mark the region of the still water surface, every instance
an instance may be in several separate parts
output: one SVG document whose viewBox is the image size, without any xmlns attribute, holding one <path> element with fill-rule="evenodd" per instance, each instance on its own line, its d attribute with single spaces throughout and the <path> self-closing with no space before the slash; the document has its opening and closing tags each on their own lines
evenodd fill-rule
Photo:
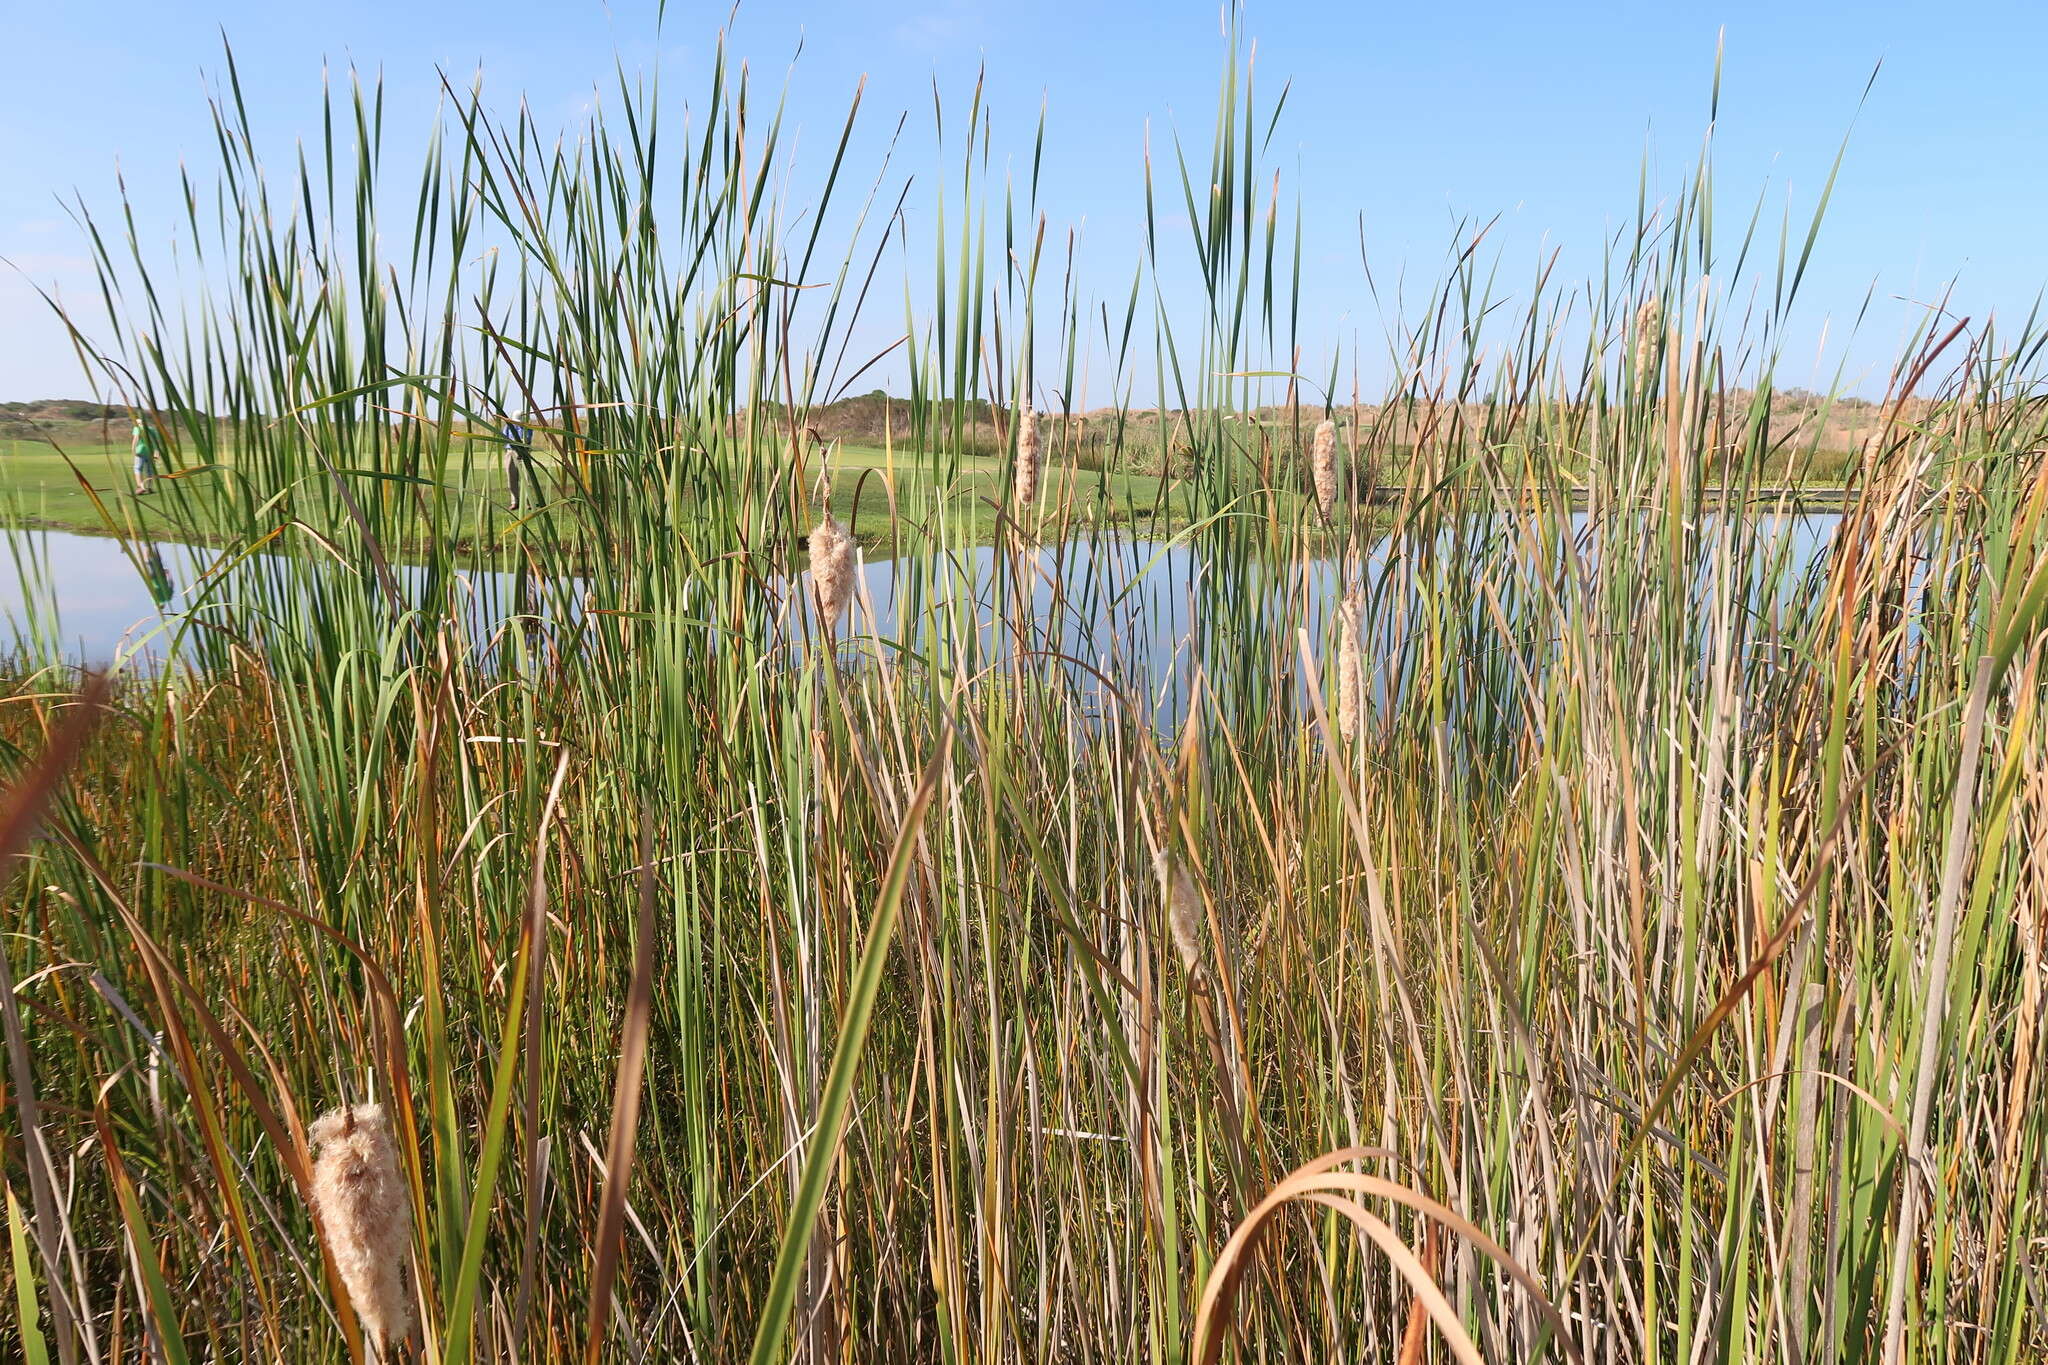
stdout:
<svg viewBox="0 0 2048 1365">
<path fill-rule="evenodd" d="M 1115 684 L 1155 713 L 1178 714 L 1184 704 L 1198 620 L 1210 625 L 1210 668 L 1220 631 L 1248 632 L 1261 623 L 1280 622 L 1320 639 L 1339 590 L 1337 565 L 1326 559 L 1264 568 L 1235 576 L 1227 594 L 1210 595 L 1201 551 L 1186 543 L 1107 538 L 1052 544 L 1023 555 L 979 547 L 936 560 L 867 562 L 847 636 L 915 659 L 943 639 L 957 647 L 965 638 L 989 659 L 1024 649 L 1062 654 L 1077 685 L 1090 692 Z M 18 529 L 3 531 L 10 557 L 0 569 L 0 644 L 31 660 L 153 667 L 179 649 L 178 637 L 211 620 L 238 621 L 237 590 L 273 602 L 276 583 L 323 583 L 318 591 L 375 591 L 368 575 L 306 574 L 279 556 L 257 556 L 223 573 L 221 550 L 164 542 L 131 553 L 114 540 L 59 531 Z M 525 610 L 567 644 L 583 620 L 581 582 L 551 583 L 538 595 L 508 572 L 474 571 L 458 577 L 472 639 L 488 644 Z M 1799 590 L 1825 553 L 1840 518 L 1833 513 L 1756 518 L 1757 541 L 1770 553 L 1751 555 L 1741 571 L 1758 581 L 1768 559 L 1775 588 L 1748 590 L 1750 602 Z M 1367 639 L 1368 653 L 1388 654 L 1431 570 L 1412 544 L 1399 556 L 1385 539 L 1364 552 L 1350 577 L 1374 597 L 1378 639 Z M 1508 600 L 1540 591 L 1537 578 L 1560 582 L 1555 558 L 1547 574 L 1511 526 L 1490 547 L 1488 579 Z M 809 593 L 783 594 L 784 610 L 770 626 L 800 652 L 810 632 L 802 618 Z M 427 587 L 423 569 L 400 565 L 394 569 L 401 595 L 414 599 Z M 1704 561 L 1699 570 L 1702 588 L 1715 570 Z M 1021 647 L 1015 622 L 1027 622 Z"/>
</svg>

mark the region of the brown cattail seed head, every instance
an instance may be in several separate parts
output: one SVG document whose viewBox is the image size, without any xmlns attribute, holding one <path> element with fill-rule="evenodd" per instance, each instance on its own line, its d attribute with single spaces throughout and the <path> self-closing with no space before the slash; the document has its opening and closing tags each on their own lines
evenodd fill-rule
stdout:
<svg viewBox="0 0 2048 1365">
<path fill-rule="evenodd" d="M 821 621 L 828 632 L 835 629 L 850 600 L 854 581 L 856 543 L 852 535 L 829 512 L 809 536 L 812 584 Z"/>
<path fill-rule="evenodd" d="M 1647 385 L 1653 377 L 1657 348 L 1662 339 L 1663 311 L 1660 300 L 1653 295 L 1644 299 L 1636 314 L 1633 365 L 1635 380 L 1639 387 Z"/>
<path fill-rule="evenodd" d="M 1035 413 L 1026 405 L 1019 409 L 1014 486 L 1013 507 L 1020 512 L 1031 507 L 1035 501 L 1041 470 L 1038 427 Z"/>
<path fill-rule="evenodd" d="M 318 1221 L 337 1270 L 363 1328 L 381 1357 L 412 1335 L 415 1302 L 407 1286 L 407 1257 L 411 1236 L 411 1207 L 386 1112 L 380 1104 L 365 1104 L 333 1110 L 313 1122 L 308 1134 L 319 1152 L 312 1171 L 311 1194 Z"/>
<path fill-rule="evenodd" d="M 1363 598 L 1357 591 L 1346 594 L 1339 607 L 1338 673 L 1337 684 L 1337 728 L 1345 744 L 1353 743 L 1362 728 L 1364 698 L 1363 691 L 1361 649 Z"/>
<path fill-rule="evenodd" d="M 1173 857 L 1169 851 L 1161 850 L 1155 860 L 1166 906 L 1169 932 L 1187 971 L 1192 975 L 1200 975 L 1204 957 L 1202 944 L 1203 904 L 1200 893 L 1185 863 Z"/>
<path fill-rule="evenodd" d="M 1329 521 L 1334 512 L 1339 484 L 1337 466 L 1337 434 L 1334 422 L 1326 419 L 1318 424 L 1313 433 L 1310 457 L 1311 472 L 1317 503 L 1324 521 Z"/>
</svg>

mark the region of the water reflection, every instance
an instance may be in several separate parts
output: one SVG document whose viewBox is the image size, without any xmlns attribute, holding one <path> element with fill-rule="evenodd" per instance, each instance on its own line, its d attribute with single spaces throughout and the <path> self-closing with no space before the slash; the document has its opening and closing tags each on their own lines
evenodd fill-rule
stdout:
<svg viewBox="0 0 2048 1365">
<path fill-rule="evenodd" d="M 1347 588 L 1366 594 L 1368 690 L 1375 705 L 1405 690 L 1401 669 L 1416 667 L 1414 641 L 1434 630 L 1476 674 L 1500 643 L 1499 620 L 1516 622 L 1518 666 L 1538 669 L 1553 647 L 1562 598 L 1592 592 L 1611 604 L 1633 584 L 1602 581 L 1601 556 L 1655 534 L 1654 523 L 1615 521 L 1589 528 L 1582 514 L 1571 522 L 1572 538 L 1541 542 L 1536 525 L 1508 517 L 1362 547 L 1353 560 L 1237 558 L 1221 573 L 1198 544 L 1109 537 L 866 563 L 854 608 L 839 632 L 841 656 L 976 671 L 1032 658 L 1050 661 L 1091 712 L 1124 706 L 1162 721 L 1182 716 L 1197 675 L 1231 694 L 1234 708 L 1289 688 L 1298 698 L 1320 683 L 1314 671 L 1298 667 L 1304 635 L 1320 654 L 1336 602 Z M 377 579 L 327 560 L 256 554 L 223 566 L 222 551 L 168 542 L 130 550 L 114 540 L 56 531 L 14 529 L 6 534 L 16 573 L 0 573 L 0 610 L 17 651 L 34 660 L 150 667 L 221 632 L 270 648 L 295 644 L 291 634 L 377 607 Z M 448 603 L 480 649 L 490 651 L 514 621 L 535 622 L 556 649 L 571 650 L 586 619 L 586 584 L 479 570 L 436 580 L 423 567 L 398 565 L 394 585 L 403 601 Z M 1729 558 L 1709 533 L 1694 569 L 1693 592 L 1707 596 L 1724 573 L 1743 576 L 1730 595 L 1766 612 L 1781 607 L 1812 582 L 1840 517 L 1832 514 L 1755 517 L 1742 524 L 1744 547 Z M 787 644 L 786 658 L 799 661 L 820 634 L 806 615 L 811 594 L 771 584 L 767 638 Z M 288 624 L 270 616 L 285 601 L 302 607 Z M 1729 530 L 1732 524 L 1713 514 L 1701 530 Z M 678 604 L 677 618 L 701 618 L 702 609 Z"/>
</svg>

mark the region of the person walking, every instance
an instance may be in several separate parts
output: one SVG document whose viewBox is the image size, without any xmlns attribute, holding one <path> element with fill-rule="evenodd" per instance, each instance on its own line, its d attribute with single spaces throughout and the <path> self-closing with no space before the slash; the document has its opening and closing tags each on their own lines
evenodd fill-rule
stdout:
<svg viewBox="0 0 2048 1365">
<path fill-rule="evenodd" d="M 157 447 L 153 431 L 139 415 L 132 422 L 133 475 L 135 495 L 142 496 L 151 493 L 156 475 Z"/>
<path fill-rule="evenodd" d="M 502 424 L 501 433 L 505 448 L 505 473 L 509 495 L 509 508 L 515 511 L 520 508 L 522 481 L 537 487 L 537 480 L 532 460 L 532 430 L 508 416 Z"/>
</svg>

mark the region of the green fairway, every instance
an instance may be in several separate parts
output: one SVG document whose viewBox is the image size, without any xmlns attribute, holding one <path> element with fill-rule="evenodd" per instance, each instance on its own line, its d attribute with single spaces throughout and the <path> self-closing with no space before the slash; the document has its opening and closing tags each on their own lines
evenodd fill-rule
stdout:
<svg viewBox="0 0 2048 1365">
<path fill-rule="evenodd" d="M 183 460 L 147 497 L 134 495 L 127 443 L 53 446 L 19 438 L 0 438 L 0 523 L 175 540 L 215 540 L 244 530 L 238 509 L 226 504 L 237 481 L 232 471 Z M 930 542 L 963 545 L 991 544 L 1004 524 L 1010 475 L 1008 459 L 994 456 L 922 457 L 872 446 L 838 445 L 830 451 L 830 509 L 874 553 L 888 553 Z M 566 472 L 560 460 L 537 448 L 533 461 L 541 490 L 528 489 L 519 512 L 509 506 L 501 447 L 494 441 L 455 441 L 436 485 L 405 485 L 407 493 L 422 498 L 445 497 L 450 505 L 438 525 L 460 527 L 454 543 L 465 552 L 486 552 L 502 547 L 522 524 L 580 499 L 579 477 Z M 1185 515 L 1189 501 L 1184 484 L 1171 478 L 1053 464 L 1047 471 L 1031 529 L 1041 534 L 1054 525 L 1067 532 L 1120 527 L 1137 534 L 1163 533 Z M 1818 452 L 1795 464 L 1783 455 L 1758 463 L 1753 476 L 1761 483 L 1838 489 L 1855 469 L 1855 457 L 1843 452 Z M 814 449 L 800 471 L 783 451 L 762 458 L 753 475 L 751 498 L 765 485 L 816 487 L 821 457 Z M 1296 490 L 1267 488 L 1245 497 L 1239 509 L 1293 520 L 1305 500 Z M 714 509 L 686 505 L 680 510 L 686 524 L 702 524 Z M 398 548 L 421 552 L 430 547 L 407 537 Z"/>
<path fill-rule="evenodd" d="M 98 534 L 119 533 L 169 539 L 219 537 L 240 526 L 238 512 L 227 504 L 237 483 L 231 471 L 182 460 L 147 497 L 134 494 L 128 444 L 54 445 L 25 439 L 0 437 L 0 521 Z M 942 462 L 873 447 L 839 446 L 830 455 L 832 512 L 872 548 L 892 548 L 904 540 L 943 536 L 949 543 L 978 544 L 993 540 L 1000 524 L 1010 475 L 1006 459 L 989 456 L 959 456 L 944 473 L 933 472 Z M 410 484 L 407 491 L 422 497 L 447 496 L 454 512 L 444 523 L 464 527 L 463 545 L 480 549 L 496 545 L 526 517 L 579 495 L 578 478 L 542 449 L 533 457 L 541 492 L 528 491 L 521 512 L 509 507 L 502 451 L 495 441 L 457 442 L 443 466 L 438 488 Z M 1160 477 L 1053 466 L 1042 484 L 1040 520 L 1084 527 L 1111 525 L 1145 528 L 1164 523 L 1186 500 Z M 787 456 L 763 461 L 769 479 L 788 480 L 796 471 Z M 816 479 L 819 456 L 813 452 L 802 475 L 807 484 Z"/>
<path fill-rule="evenodd" d="M 82 473 L 109 508 L 133 502 L 129 450 L 125 443 L 66 447 L 61 452 L 47 443 L 17 438 L 0 438 L 0 504 L 9 520 L 28 520 L 84 530 L 97 529 L 102 519 L 93 497 L 80 485 L 78 475 Z"/>
</svg>

